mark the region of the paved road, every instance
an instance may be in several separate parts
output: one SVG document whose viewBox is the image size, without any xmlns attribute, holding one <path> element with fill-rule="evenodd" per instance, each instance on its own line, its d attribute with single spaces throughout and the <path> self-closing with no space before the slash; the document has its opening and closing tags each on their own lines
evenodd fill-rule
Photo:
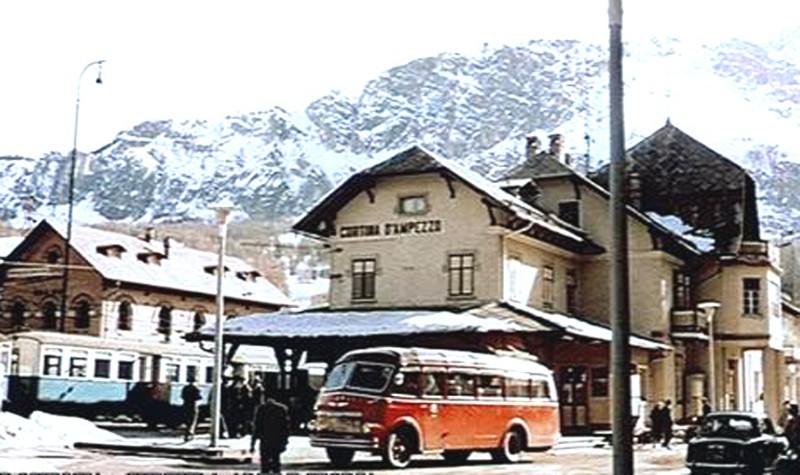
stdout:
<svg viewBox="0 0 800 475">
<path fill-rule="evenodd" d="M 284 458 L 284 475 L 297 474 L 393 474 L 404 473 L 426 475 L 465 474 L 518 474 L 605 475 L 611 473 L 612 454 L 609 448 L 570 448 L 529 455 L 523 463 L 508 465 L 494 464 L 486 454 L 475 454 L 463 465 L 449 465 L 437 456 L 416 457 L 410 468 L 402 471 L 384 469 L 377 457 L 359 454 L 350 468 L 345 471 L 332 469 L 328 464 L 323 451 L 309 446 L 306 438 L 294 437 Z M 46 471 L 95 473 L 99 474 L 146 473 L 203 473 L 234 474 L 253 473 L 258 471 L 258 465 L 254 463 L 227 465 L 214 465 L 166 457 L 109 455 L 111 454 L 65 449 L 61 451 L 14 453 L 0 450 L 0 471 L 23 472 Z M 638 447 L 635 451 L 635 474 L 684 475 L 689 472 L 682 466 L 686 446 L 678 445 L 672 450 L 649 447 Z M 239 443 L 246 444 L 246 438 Z"/>
</svg>

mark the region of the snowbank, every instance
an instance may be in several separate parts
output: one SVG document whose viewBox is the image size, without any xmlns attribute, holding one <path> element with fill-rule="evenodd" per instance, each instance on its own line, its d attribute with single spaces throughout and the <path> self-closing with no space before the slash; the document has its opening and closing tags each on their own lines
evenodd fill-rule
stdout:
<svg viewBox="0 0 800 475">
<path fill-rule="evenodd" d="M 0 412 L 0 448 L 41 447 L 70 447 L 76 442 L 103 442 L 119 440 L 123 440 L 123 438 L 111 432 L 99 428 L 87 420 L 75 417 L 58 416 L 36 411 L 27 419 L 9 412 Z"/>
</svg>

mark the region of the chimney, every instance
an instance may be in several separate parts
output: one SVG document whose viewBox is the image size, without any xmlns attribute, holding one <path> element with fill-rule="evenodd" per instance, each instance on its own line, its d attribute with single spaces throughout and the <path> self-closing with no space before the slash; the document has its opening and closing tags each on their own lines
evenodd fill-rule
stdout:
<svg viewBox="0 0 800 475">
<path fill-rule="evenodd" d="M 527 159 L 530 164 L 535 160 L 535 156 L 538 152 L 540 141 L 538 137 L 532 134 L 526 137 L 526 147 Z"/>
<path fill-rule="evenodd" d="M 171 243 L 170 244 L 171 239 L 168 236 L 163 239 L 163 242 L 164 258 L 169 258 L 170 247 Z"/>
<path fill-rule="evenodd" d="M 642 199 L 641 179 L 639 173 L 635 171 L 630 171 L 627 175 L 627 191 L 629 204 L 636 208 L 640 208 Z"/>
<path fill-rule="evenodd" d="M 560 161 L 563 161 L 562 150 L 563 140 L 561 134 L 556 133 L 548 136 L 550 141 L 549 146 L 549 151 L 551 155 L 552 155 Z"/>
</svg>

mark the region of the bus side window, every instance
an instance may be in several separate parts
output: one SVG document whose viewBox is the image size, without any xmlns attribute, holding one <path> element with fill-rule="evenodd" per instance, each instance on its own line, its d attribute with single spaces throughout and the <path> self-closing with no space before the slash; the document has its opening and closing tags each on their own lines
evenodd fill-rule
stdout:
<svg viewBox="0 0 800 475">
<path fill-rule="evenodd" d="M 531 397 L 538 399 L 540 398 L 549 399 L 550 395 L 549 386 L 547 381 L 543 379 L 533 379 L 531 382 Z"/>
<path fill-rule="evenodd" d="M 503 382 L 501 376 L 487 375 L 480 375 L 478 378 L 478 397 L 495 398 L 502 397 Z"/>
<path fill-rule="evenodd" d="M 443 373 L 423 373 L 423 387 L 422 396 L 442 396 L 442 381 Z"/>
<path fill-rule="evenodd" d="M 447 396 L 475 397 L 475 381 L 474 376 L 466 374 L 456 373 L 449 373 L 447 376 Z"/>
<path fill-rule="evenodd" d="M 396 373 L 393 379 L 393 386 L 392 393 L 402 395 L 419 396 L 419 381 L 420 373 L 415 371 L 413 372 L 406 372 L 405 371 Z"/>
<path fill-rule="evenodd" d="M 529 398 L 531 393 L 530 390 L 529 380 L 520 378 L 509 378 L 506 380 L 507 388 L 507 397 L 522 398 Z"/>
</svg>

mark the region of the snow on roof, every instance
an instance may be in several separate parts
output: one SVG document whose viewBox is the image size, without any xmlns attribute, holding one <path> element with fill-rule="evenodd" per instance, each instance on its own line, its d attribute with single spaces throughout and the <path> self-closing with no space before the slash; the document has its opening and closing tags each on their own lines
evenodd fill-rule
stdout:
<svg viewBox="0 0 800 475">
<path fill-rule="evenodd" d="M 518 311 L 529 315 L 537 319 L 544 320 L 560 328 L 565 332 L 569 334 L 590 339 L 605 341 L 611 341 L 612 337 L 612 333 L 611 329 L 593 322 L 557 313 L 546 312 L 513 302 L 507 301 L 504 304 Z M 630 344 L 639 348 L 651 350 L 672 350 L 671 346 L 653 340 L 631 335 L 630 340 Z"/>
<path fill-rule="evenodd" d="M 532 327 L 527 328 L 515 322 L 510 322 L 497 318 L 488 318 L 437 310 L 355 310 L 351 311 L 327 311 L 281 312 L 241 316 L 227 320 L 224 329 L 226 337 L 244 336 L 249 337 L 267 336 L 278 337 L 296 337 L 359 336 L 457 332 L 465 331 L 480 332 L 500 331 L 504 332 L 531 331 Z M 207 325 L 200 330 L 201 335 L 214 336 L 214 325 Z"/>
<path fill-rule="evenodd" d="M 10 236 L 6 237 L 0 237 L 0 260 L 2 260 L 7 256 L 21 243 L 24 238 L 17 236 Z"/>
<path fill-rule="evenodd" d="M 148 242 L 134 236 L 80 226 L 73 226 L 71 242 L 73 247 L 96 271 L 108 280 L 172 289 L 209 295 L 216 295 L 217 277 L 205 270 L 211 268 L 216 269 L 218 262 L 218 254 L 185 247 L 171 240 L 168 258 L 162 258 L 159 264 L 149 264 L 138 259 L 139 254 L 159 254 L 163 256 L 166 250 L 163 241 L 152 240 Z M 227 270 L 223 282 L 223 290 L 225 297 L 266 304 L 284 306 L 293 305 L 292 301 L 268 280 L 258 275 L 252 280 L 244 280 L 240 275 L 258 271 L 240 259 L 225 255 L 224 264 Z M 124 250 L 119 257 L 98 253 L 98 247 L 119 246 Z M 63 223 L 47 220 L 48 224 L 60 234 L 66 237 L 66 227 Z"/>
<path fill-rule="evenodd" d="M 698 236 L 691 234 L 693 228 L 686 224 L 681 218 L 672 215 L 666 216 L 650 211 L 645 213 L 649 218 L 667 229 L 673 233 L 689 241 L 702 251 L 709 252 L 714 249 L 714 239 Z"/>
</svg>

